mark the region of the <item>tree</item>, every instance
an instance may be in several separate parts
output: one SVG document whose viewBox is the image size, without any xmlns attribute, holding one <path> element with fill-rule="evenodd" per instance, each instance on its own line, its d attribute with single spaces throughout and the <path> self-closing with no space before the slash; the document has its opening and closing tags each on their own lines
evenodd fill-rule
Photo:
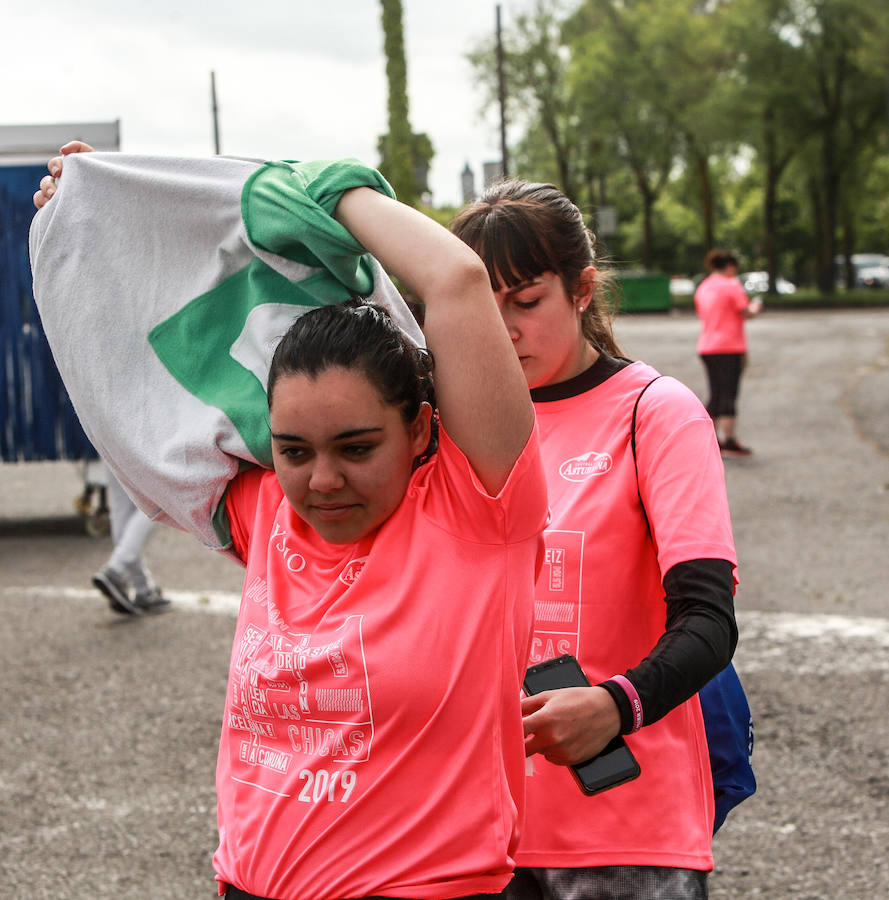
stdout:
<svg viewBox="0 0 889 900">
<path fill-rule="evenodd" d="M 861 158 L 876 139 L 880 129 L 885 130 L 887 78 L 885 61 L 876 71 L 868 66 L 868 36 L 881 32 L 886 41 L 886 16 L 878 11 L 878 5 L 861 4 L 854 0 L 819 0 L 812 2 L 793 2 L 794 19 L 788 27 L 793 39 L 799 42 L 809 90 L 798 98 L 813 126 L 813 138 L 807 153 L 808 185 L 813 215 L 818 288 L 824 292 L 832 292 L 835 286 L 838 237 L 846 196 L 854 196 L 855 186 L 862 176 Z"/>
<path fill-rule="evenodd" d="M 413 175 L 414 201 L 410 205 L 417 205 L 416 201 L 428 192 L 428 173 L 431 161 L 434 157 L 434 149 L 430 139 L 426 133 L 419 133 L 413 132 L 407 144 L 411 169 Z M 381 160 L 380 171 L 388 178 L 387 172 L 391 170 L 389 163 L 388 134 L 379 136 L 377 148 Z M 396 187 L 396 193 L 401 200 L 403 196 Z"/>
<path fill-rule="evenodd" d="M 546 142 L 546 155 L 555 170 L 554 182 L 572 199 L 579 200 L 581 185 L 579 162 L 580 137 L 577 132 L 578 122 L 566 77 L 566 69 L 570 56 L 562 36 L 560 15 L 563 4 L 557 0 L 538 0 L 530 13 L 519 15 L 511 27 L 503 29 L 503 69 L 507 86 L 506 93 L 507 120 L 525 126 L 526 137 L 531 136 L 536 156 L 541 148 L 537 136 Z M 483 94 L 483 108 L 489 108 L 499 101 L 499 86 L 494 37 L 481 43 L 467 55 Z"/>
<path fill-rule="evenodd" d="M 799 97 L 806 90 L 798 42 L 792 39 L 792 0 L 734 0 L 724 8 L 722 24 L 726 37 L 737 49 L 731 76 L 736 83 L 735 131 L 741 142 L 755 150 L 763 183 L 762 200 L 762 251 L 769 276 L 770 291 L 775 291 L 778 266 L 777 225 L 779 184 L 790 164 L 815 128 L 800 108 Z"/>
<path fill-rule="evenodd" d="M 643 266 L 648 270 L 653 267 L 654 244 L 653 224 L 654 206 L 669 177 L 677 151 L 675 135 L 663 104 L 664 86 L 657 71 L 639 63 L 646 56 L 641 32 L 647 11 L 644 4 L 623 4 L 619 7 L 608 0 L 587 0 L 566 25 L 564 30 L 573 34 L 571 80 L 579 118 L 586 123 L 596 122 L 603 141 L 609 144 L 618 158 L 630 169 L 641 204 L 642 226 L 641 253 Z"/>
<path fill-rule="evenodd" d="M 414 134 L 410 125 L 407 86 L 407 71 L 404 46 L 401 0 L 381 0 L 388 92 L 388 133 L 379 139 L 380 170 L 391 184 L 402 203 L 418 206 L 421 190 L 425 190 L 425 176 L 433 154 L 431 141 L 426 134 Z"/>
<path fill-rule="evenodd" d="M 735 114 L 737 102 L 737 85 L 728 77 L 734 55 L 734 43 L 726 38 L 721 22 L 726 4 L 701 2 L 697 0 L 654 0 L 646 6 L 646 47 L 659 69 L 658 79 L 663 89 L 664 110 L 673 131 L 679 138 L 684 163 L 692 175 L 697 195 L 703 245 L 707 250 L 719 243 L 717 221 L 718 191 L 713 175 L 713 164 L 716 159 L 730 157 L 738 148 Z"/>
<path fill-rule="evenodd" d="M 612 201 L 621 209 L 622 234 L 614 243 L 628 250 L 635 240 L 645 267 L 672 265 L 671 247 L 688 261 L 715 243 L 729 240 L 765 262 L 773 287 L 781 259 L 809 272 L 815 259 L 819 287 L 832 290 L 837 247 L 850 255 L 861 233 L 874 235 L 885 168 L 889 98 L 889 5 L 851 0 L 584 0 L 567 16 L 558 0 L 538 0 L 533 12 L 519 19 L 507 36 L 508 111 L 514 127 L 524 127 L 517 154 L 522 176 L 552 179 L 578 202 L 602 202 L 606 173 Z M 471 58 L 491 104 L 497 99 L 493 44 L 479 48 Z M 689 228 L 691 210 L 695 210 L 698 228 Z"/>
</svg>

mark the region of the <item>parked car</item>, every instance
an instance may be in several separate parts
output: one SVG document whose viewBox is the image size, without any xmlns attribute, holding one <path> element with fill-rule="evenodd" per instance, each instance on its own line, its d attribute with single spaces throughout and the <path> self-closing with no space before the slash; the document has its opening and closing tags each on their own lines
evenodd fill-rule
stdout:
<svg viewBox="0 0 889 900">
<path fill-rule="evenodd" d="M 768 292 L 769 286 L 768 272 L 764 271 L 754 271 L 743 273 L 739 276 L 745 290 L 749 294 L 763 294 Z M 793 294 L 796 290 L 796 286 L 789 281 L 781 277 L 776 277 L 776 289 L 779 294 Z"/>
<path fill-rule="evenodd" d="M 670 280 L 670 292 L 671 296 L 690 296 L 694 294 L 696 287 L 695 281 L 691 278 L 679 276 L 672 276 Z"/>
<path fill-rule="evenodd" d="M 854 287 L 889 287 L 889 256 L 877 253 L 858 253 L 852 255 L 850 260 L 854 274 Z M 845 258 L 837 255 L 836 260 L 838 282 L 843 285 L 846 281 Z"/>
<path fill-rule="evenodd" d="M 877 265 L 873 266 L 864 266 L 856 270 L 856 286 L 880 288 L 889 287 L 889 265 Z"/>
</svg>

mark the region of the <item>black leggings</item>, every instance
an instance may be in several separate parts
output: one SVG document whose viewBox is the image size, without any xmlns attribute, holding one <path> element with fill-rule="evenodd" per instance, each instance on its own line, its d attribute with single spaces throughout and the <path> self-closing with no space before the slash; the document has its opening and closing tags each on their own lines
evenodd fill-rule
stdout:
<svg viewBox="0 0 889 900">
<path fill-rule="evenodd" d="M 513 879 L 501 895 L 502 900 L 587 900 L 594 898 L 598 900 L 706 900 L 708 896 L 708 872 L 667 867 L 627 865 L 615 865 L 583 868 L 517 868 Z"/>
<path fill-rule="evenodd" d="M 710 395 L 706 408 L 712 418 L 736 415 L 736 404 L 741 376 L 744 364 L 744 354 L 735 353 L 731 354 L 702 354 L 701 358 L 707 373 Z"/>
<path fill-rule="evenodd" d="M 251 894 L 232 885 L 228 885 L 225 895 L 225 900 L 268 900 L 257 895 Z M 484 894 L 478 894 L 456 899 L 459 900 L 495 900 L 500 895 Z M 397 900 L 397 898 L 384 897 L 370 897 L 362 898 L 362 900 Z"/>
</svg>

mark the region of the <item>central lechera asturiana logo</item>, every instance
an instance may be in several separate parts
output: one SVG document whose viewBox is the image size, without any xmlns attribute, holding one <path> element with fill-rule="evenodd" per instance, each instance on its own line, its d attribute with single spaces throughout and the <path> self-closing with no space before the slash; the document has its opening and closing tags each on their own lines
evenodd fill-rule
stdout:
<svg viewBox="0 0 889 900">
<path fill-rule="evenodd" d="M 599 453 L 594 450 L 580 456 L 569 459 L 562 463 L 559 470 L 561 477 L 569 481 L 576 482 L 585 481 L 594 476 L 602 475 L 608 472 L 612 466 L 612 457 L 607 453 Z"/>
</svg>

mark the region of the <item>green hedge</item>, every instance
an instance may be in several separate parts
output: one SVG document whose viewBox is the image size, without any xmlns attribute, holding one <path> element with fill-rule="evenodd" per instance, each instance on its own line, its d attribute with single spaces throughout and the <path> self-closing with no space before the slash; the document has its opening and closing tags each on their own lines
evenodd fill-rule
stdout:
<svg viewBox="0 0 889 900">
<path fill-rule="evenodd" d="M 823 294 L 814 289 L 801 289 L 792 294 L 772 294 L 762 295 L 766 309 L 827 309 L 889 307 L 889 289 L 858 288 L 850 290 L 841 289 L 831 294 Z M 692 296 L 672 297 L 674 309 L 694 309 L 694 301 Z"/>
<path fill-rule="evenodd" d="M 616 281 L 620 289 L 619 310 L 626 313 L 668 311 L 671 307 L 671 297 L 669 287 L 669 279 L 666 275 L 655 274 L 622 272 L 617 274 Z"/>
</svg>

